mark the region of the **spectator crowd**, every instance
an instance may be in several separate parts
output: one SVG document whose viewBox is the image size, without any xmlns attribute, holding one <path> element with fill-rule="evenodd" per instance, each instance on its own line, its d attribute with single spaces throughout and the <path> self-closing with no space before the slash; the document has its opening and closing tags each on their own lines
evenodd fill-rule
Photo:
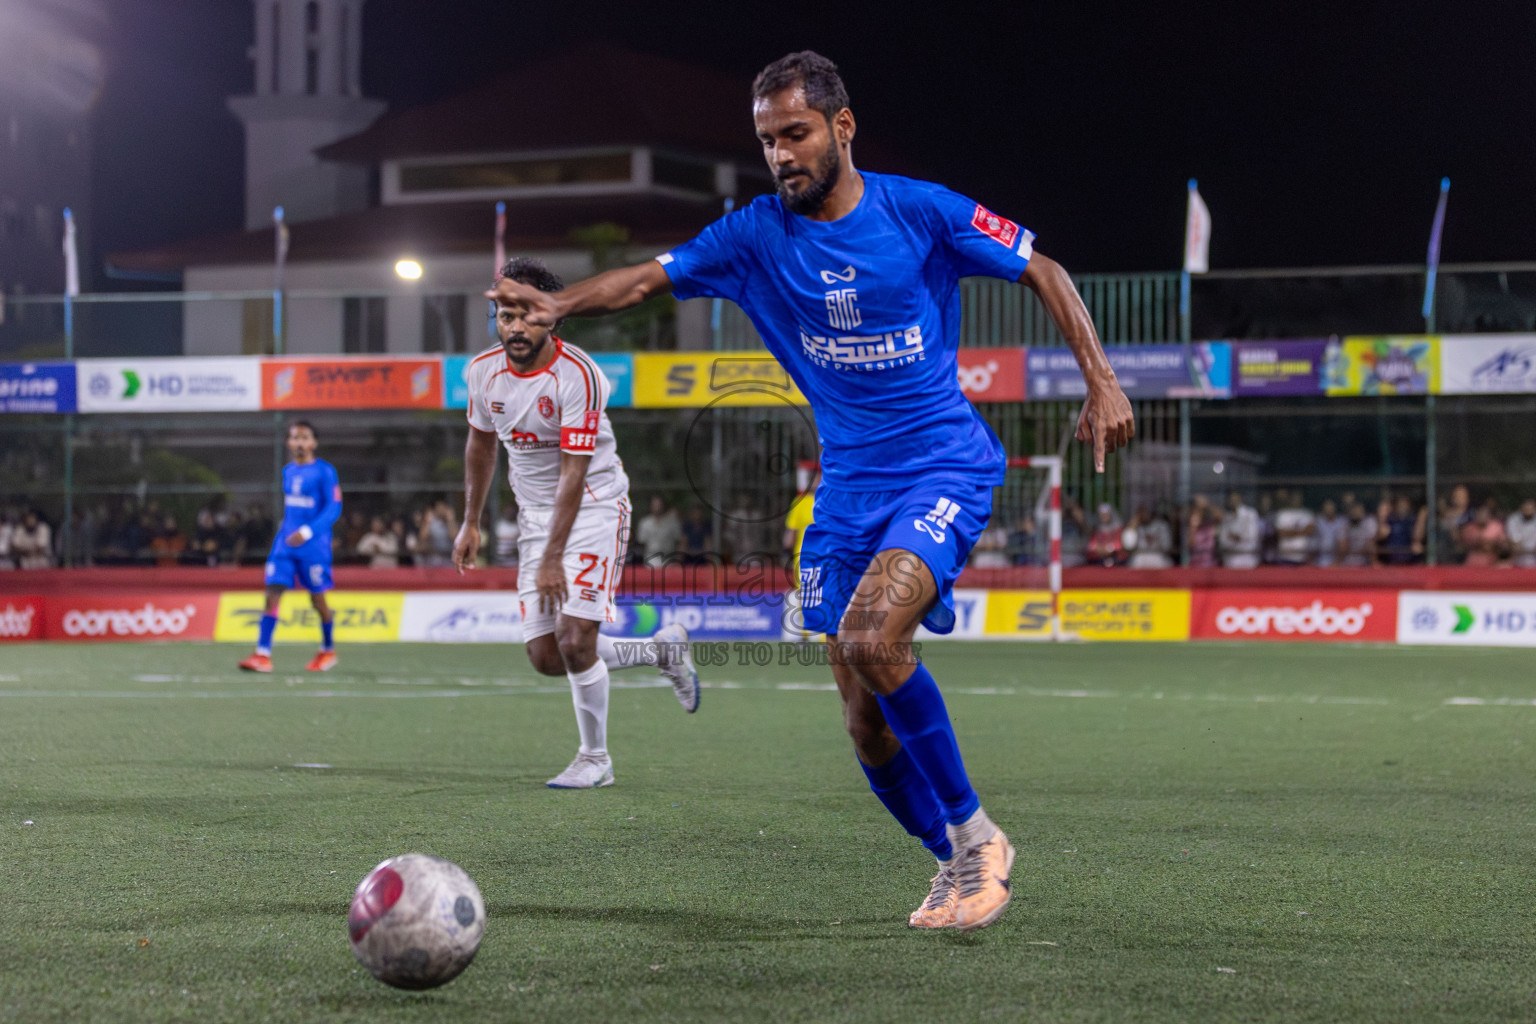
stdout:
<svg viewBox="0 0 1536 1024">
<path fill-rule="evenodd" d="M 1468 489 L 1459 485 L 1437 503 L 1435 514 L 1406 494 L 1384 495 L 1373 506 L 1351 490 L 1325 499 L 1312 509 L 1300 489 L 1279 488 L 1259 495 L 1255 505 L 1241 492 L 1231 491 L 1222 504 L 1198 495 L 1186 510 L 1140 507 L 1125 521 L 1112 505 L 1100 504 L 1091 517 L 1070 497 L 1063 500 L 1061 558 L 1064 567 L 1088 565 L 1163 568 L 1177 565 L 1186 539 L 1191 567 L 1249 569 L 1262 565 L 1334 567 L 1406 566 L 1425 563 L 1431 529 L 1435 531 L 1436 565 L 1536 568 L 1536 498 L 1527 498 L 1507 514 L 1492 496 L 1473 506 Z M 1041 547 L 1033 517 L 1026 516 L 1011 533 L 998 526 L 987 530 L 972 556 L 972 567 L 1039 564 Z"/>
<path fill-rule="evenodd" d="M 1457 486 L 1431 511 L 1405 494 L 1385 495 L 1373 505 L 1349 490 L 1310 507 L 1302 490 L 1281 488 L 1259 494 L 1254 504 L 1236 490 L 1220 502 L 1198 495 L 1186 510 L 1164 503 L 1137 506 L 1126 519 L 1113 505 L 1100 504 L 1090 512 L 1068 495 L 1062 501 L 1061 564 L 1154 569 L 1178 566 L 1186 542 L 1190 566 L 1250 569 L 1261 565 L 1358 567 L 1424 564 L 1430 530 L 1435 531 L 1438 565 L 1536 567 L 1536 498 L 1527 498 L 1507 514 L 1491 496 L 1474 505 L 1467 487 Z M 275 525 L 263 506 L 252 503 L 242 510 L 215 503 L 199 509 L 189 526 L 155 500 L 129 500 L 77 510 L 68 537 L 34 508 L 0 505 L 0 569 L 37 569 L 59 565 L 220 566 L 261 564 L 269 551 Z M 696 502 L 681 510 L 654 494 L 631 530 L 629 560 L 633 564 L 729 564 L 752 558 L 774 560 L 792 543 L 777 516 L 764 515 L 744 493 L 717 517 Z M 459 524 L 454 504 L 438 499 L 407 514 L 374 514 L 350 508 L 332 531 L 335 562 L 377 568 L 450 567 Z M 976 541 L 969 564 L 977 569 L 1046 565 L 1049 555 L 1044 516 L 1028 512 L 1010 521 L 997 515 Z M 484 561 L 506 568 L 517 565 L 519 532 L 515 506 L 507 504 L 485 536 Z"/>
</svg>

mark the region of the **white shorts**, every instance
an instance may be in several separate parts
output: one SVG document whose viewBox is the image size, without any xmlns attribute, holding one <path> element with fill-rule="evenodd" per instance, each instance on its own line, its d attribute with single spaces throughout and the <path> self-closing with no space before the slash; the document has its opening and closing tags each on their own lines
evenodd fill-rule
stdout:
<svg viewBox="0 0 1536 1024">
<path fill-rule="evenodd" d="M 564 559 L 567 594 L 560 614 L 600 622 L 615 621 L 615 596 L 629 543 L 630 506 L 626 495 L 608 500 L 582 503 L 568 537 Z M 525 641 L 555 632 L 556 612 L 540 611 L 536 581 L 548 538 L 549 524 L 554 514 L 553 508 L 521 508 L 517 519 L 521 530 L 519 541 L 518 593 L 522 610 L 522 628 Z"/>
</svg>

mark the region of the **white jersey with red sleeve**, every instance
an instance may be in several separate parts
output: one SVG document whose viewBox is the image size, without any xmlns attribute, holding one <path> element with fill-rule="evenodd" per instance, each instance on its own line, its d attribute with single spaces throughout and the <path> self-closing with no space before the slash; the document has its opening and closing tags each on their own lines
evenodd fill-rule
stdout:
<svg viewBox="0 0 1536 1024">
<path fill-rule="evenodd" d="M 540 371 L 518 373 L 499 344 L 472 361 L 467 376 L 469 397 L 466 417 L 473 428 L 497 434 L 508 453 L 509 475 L 517 502 L 521 508 L 553 508 L 559 479 L 561 451 L 591 456 L 583 502 L 604 501 L 627 495 L 629 484 L 616 450 L 615 438 L 605 410 L 612 389 L 594 361 L 579 348 L 554 337 L 555 358 Z"/>
</svg>

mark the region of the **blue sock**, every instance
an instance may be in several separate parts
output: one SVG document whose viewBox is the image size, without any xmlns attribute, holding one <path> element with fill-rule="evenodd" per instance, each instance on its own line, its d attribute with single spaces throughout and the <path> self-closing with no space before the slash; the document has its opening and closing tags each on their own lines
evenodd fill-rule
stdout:
<svg viewBox="0 0 1536 1024">
<path fill-rule="evenodd" d="M 258 653 L 270 655 L 273 636 L 277 622 L 277 617 L 270 615 L 264 615 L 260 620 L 258 644 L 256 649 Z"/>
<path fill-rule="evenodd" d="M 330 651 L 334 650 L 334 642 L 333 633 L 334 621 L 330 620 L 321 622 L 322 640 L 322 645 L 321 649 L 324 651 Z"/>
<path fill-rule="evenodd" d="M 918 838 L 937 859 L 945 861 L 952 859 L 953 851 L 947 834 L 945 815 L 927 780 L 916 767 L 904 747 L 885 764 L 879 767 L 871 767 L 859 761 L 875 795 L 908 833 Z"/>
<path fill-rule="evenodd" d="M 928 781 L 943 808 L 947 822 L 958 824 L 968 819 L 980 806 L 979 799 L 969 782 L 941 693 L 926 667 L 919 664 L 910 678 L 891 695 L 876 696 L 889 726 L 918 769 Z"/>
</svg>

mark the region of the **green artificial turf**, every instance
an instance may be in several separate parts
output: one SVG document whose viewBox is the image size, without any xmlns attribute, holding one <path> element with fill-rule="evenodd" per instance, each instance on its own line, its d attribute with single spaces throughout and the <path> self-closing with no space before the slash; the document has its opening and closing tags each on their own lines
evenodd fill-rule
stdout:
<svg viewBox="0 0 1536 1024">
<path fill-rule="evenodd" d="M 575 730 L 565 685 L 533 675 L 520 648 L 389 645 L 343 648 L 341 667 L 323 678 L 300 672 L 306 650 L 279 648 L 280 675 L 260 679 L 232 671 L 243 649 L 213 645 L 7 645 L 0 655 L 0 1019 L 19 1021 L 922 1021 L 1492 1021 L 1536 1018 L 1536 925 L 1532 925 L 1536 719 L 1529 652 L 1269 645 L 1043 645 L 927 644 L 983 803 L 1018 846 L 1013 905 L 997 926 L 972 936 L 908 931 L 905 916 L 923 897 L 933 865 L 872 798 L 850 752 L 824 668 L 712 666 L 701 712 L 690 717 L 641 673 L 618 674 L 610 722 L 618 785 L 602 791 L 556 792 L 542 786 L 575 753 Z M 464 865 L 484 891 L 490 921 L 478 960 L 450 986 L 420 995 L 389 990 L 356 967 L 343 924 L 354 885 L 381 858 L 409 850 L 441 855 Z"/>
</svg>

